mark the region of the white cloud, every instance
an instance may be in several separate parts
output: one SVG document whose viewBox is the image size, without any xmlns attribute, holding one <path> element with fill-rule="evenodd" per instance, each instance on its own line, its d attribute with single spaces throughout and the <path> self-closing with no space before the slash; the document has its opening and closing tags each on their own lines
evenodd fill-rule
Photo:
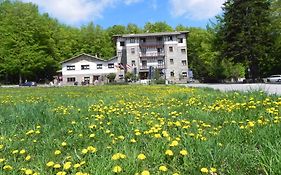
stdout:
<svg viewBox="0 0 281 175">
<path fill-rule="evenodd" d="M 221 10 L 222 4 L 226 1 L 224 0 L 170 0 L 171 10 L 171 14 L 176 17 L 183 16 L 187 18 L 198 20 L 208 19 L 213 17 L 221 12 Z"/>
<path fill-rule="evenodd" d="M 131 5 L 130 4 L 139 2 L 141 0 L 21 0 L 24 2 L 32 2 L 36 4 L 41 8 L 43 12 L 47 12 L 48 13 L 59 20 L 71 25 L 78 25 L 82 23 L 92 21 L 98 18 L 102 18 L 102 15 L 104 11 L 108 8 L 112 7 L 116 4 L 121 2 L 127 5 Z"/>
</svg>

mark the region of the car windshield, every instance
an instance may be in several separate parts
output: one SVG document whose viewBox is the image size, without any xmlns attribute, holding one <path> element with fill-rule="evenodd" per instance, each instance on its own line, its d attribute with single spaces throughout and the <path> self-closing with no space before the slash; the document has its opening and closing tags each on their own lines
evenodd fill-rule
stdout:
<svg viewBox="0 0 281 175">
<path fill-rule="evenodd" d="M 272 77 L 281 77 L 281 75 L 271 75 L 273 76 L 269 76 Z"/>
</svg>

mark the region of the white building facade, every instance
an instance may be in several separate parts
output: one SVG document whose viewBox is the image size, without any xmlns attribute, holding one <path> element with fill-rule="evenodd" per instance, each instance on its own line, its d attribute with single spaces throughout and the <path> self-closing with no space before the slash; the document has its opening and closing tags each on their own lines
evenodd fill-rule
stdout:
<svg viewBox="0 0 281 175">
<path fill-rule="evenodd" d="M 94 84 L 95 82 L 99 82 L 99 83 L 108 81 L 106 77 L 107 77 L 108 74 L 113 73 L 118 74 L 119 69 L 118 68 L 118 61 L 117 57 L 114 57 L 109 60 L 103 60 L 94 56 L 87 54 L 82 54 L 61 62 L 62 66 L 62 82 L 60 82 L 64 85 L 85 84 Z"/>
<path fill-rule="evenodd" d="M 188 70 L 187 47 L 187 31 L 180 32 L 172 32 L 156 33 L 136 34 L 120 35 L 116 35 L 116 46 L 117 52 L 118 62 L 126 66 L 126 71 L 131 72 L 135 74 L 141 79 L 152 79 L 156 71 L 160 74 L 162 78 L 174 83 L 187 82 L 188 78 Z"/>
</svg>

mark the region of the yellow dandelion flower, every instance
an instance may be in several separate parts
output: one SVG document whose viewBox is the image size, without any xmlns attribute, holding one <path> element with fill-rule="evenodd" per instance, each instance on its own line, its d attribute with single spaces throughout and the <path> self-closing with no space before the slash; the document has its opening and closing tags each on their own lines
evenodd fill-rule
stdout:
<svg viewBox="0 0 281 175">
<path fill-rule="evenodd" d="M 208 173 L 209 172 L 207 168 L 201 168 L 201 172 L 204 173 Z"/>
<path fill-rule="evenodd" d="M 5 165 L 3 168 L 3 170 L 4 170 L 8 171 L 13 169 L 13 167 L 9 165 Z"/>
<path fill-rule="evenodd" d="M 26 175 L 30 175 L 34 173 L 33 172 L 31 169 L 26 169 L 25 172 Z"/>
<path fill-rule="evenodd" d="M 66 175 L 66 172 L 62 171 L 60 171 L 55 174 L 57 175 Z"/>
<path fill-rule="evenodd" d="M 67 143 L 66 142 L 62 142 L 61 145 L 62 147 L 63 145 L 63 147 L 67 145 Z"/>
<path fill-rule="evenodd" d="M 168 170 L 167 167 L 162 165 L 162 166 L 159 167 L 159 170 L 165 172 Z"/>
<path fill-rule="evenodd" d="M 123 170 L 122 169 L 121 167 L 117 165 L 118 166 L 113 167 L 112 171 L 115 173 L 119 173 Z"/>
<path fill-rule="evenodd" d="M 0 144 L 0 150 L 4 148 L 4 145 L 2 144 Z"/>
<path fill-rule="evenodd" d="M 210 170 L 212 173 L 216 173 L 217 171 L 217 169 L 212 167 L 211 166 Z"/>
<path fill-rule="evenodd" d="M 0 158 L 0 163 L 4 162 L 6 160 L 4 158 Z"/>
<path fill-rule="evenodd" d="M 145 170 L 141 172 L 141 175 L 150 175 L 150 172 L 146 170 Z"/>
<path fill-rule="evenodd" d="M 171 147 L 178 146 L 178 144 L 179 144 L 177 140 L 176 140 L 172 141 L 172 143 L 170 145 Z"/>
<path fill-rule="evenodd" d="M 26 152 L 26 150 L 22 149 L 22 151 L 21 149 L 19 153 L 21 154 L 25 154 Z"/>
<path fill-rule="evenodd" d="M 57 165 L 56 163 L 53 167 L 56 169 L 62 168 L 61 167 L 61 165 L 57 163 Z"/>
<path fill-rule="evenodd" d="M 84 149 L 80 152 L 83 154 L 87 154 L 88 152 L 88 150 L 86 149 Z"/>
<path fill-rule="evenodd" d="M 93 138 L 95 137 L 95 134 L 89 134 L 91 135 L 88 137 Z"/>
<path fill-rule="evenodd" d="M 188 154 L 187 150 L 181 150 L 180 153 L 181 155 L 186 156 Z"/>
<path fill-rule="evenodd" d="M 20 151 L 17 150 L 15 150 L 11 152 L 13 153 L 11 154 L 16 154 Z"/>
<path fill-rule="evenodd" d="M 78 163 L 76 165 L 75 163 L 73 167 L 76 169 L 82 166 Z"/>
<path fill-rule="evenodd" d="M 171 150 L 167 150 L 166 149 L 165 154 L 169 156 L 173 156 L 173 151 Z"/>
<path fill-rule="evenodd" d="M 57 150 L 53 153 L 56 155 L 62 154 L 61 153 L 61 151 L 59 150 Z"/>
<path fill-rule="evenodd" d="M 142 160 L 146 159 L 146 156 L 144 154 L 140 154 L 136 157 L 140 160 Z"/>
<path fill-rule="evenodd" d="M 135 139 L 131 139 L 130 142 L 132 143 L 136 143 L 136 140 Z"/>
<path fill-rule="evenodd" d="M 26 161 L 29 161 L 31 158 L 30 154 L 29 156 L 28 154 L 25 158 Z"/>
<path fill-rule="evenodd" d="M 92 146 L 89 146 L 88 145 L 87 150 L 93 153 L 94 153 L 98 150 L 96 148 Z"/>
<path fill-rule="evenodd" d="M 53 165 L 56 164 L 52 161 L 48 162 L 46 165 L 49 167 L 55 166 Z"/>
<path fill-rule="evenodd" d="M 67 170 L 70 169 L 72 163 L 71 162 L 67 162 L 63 165 L 63 169 Z"/>
<path fill-rule="evenodd" d="M 179 175 L 179 173 L 174 173 L 171 175 Z"/>
</svg>

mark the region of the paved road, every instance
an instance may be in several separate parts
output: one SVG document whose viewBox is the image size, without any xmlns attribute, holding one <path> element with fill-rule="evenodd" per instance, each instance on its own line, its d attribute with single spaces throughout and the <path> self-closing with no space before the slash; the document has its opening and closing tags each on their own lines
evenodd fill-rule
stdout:
<svg viewBox="0 0 281 175">
<path fill-rule="evenodd" d="M 200 84 L 192 83 L 190 84 L 186 84 L 183 86 L 192 87 L 206 87 L 210 88 L 217 89 L 224 92 L 227 91 L 245 91 L 243 92 L 252 91 L 261 90 L 268 93 L 269 94 L 274 94 L 281 95 L 281 84 Z"/>
</svg>

